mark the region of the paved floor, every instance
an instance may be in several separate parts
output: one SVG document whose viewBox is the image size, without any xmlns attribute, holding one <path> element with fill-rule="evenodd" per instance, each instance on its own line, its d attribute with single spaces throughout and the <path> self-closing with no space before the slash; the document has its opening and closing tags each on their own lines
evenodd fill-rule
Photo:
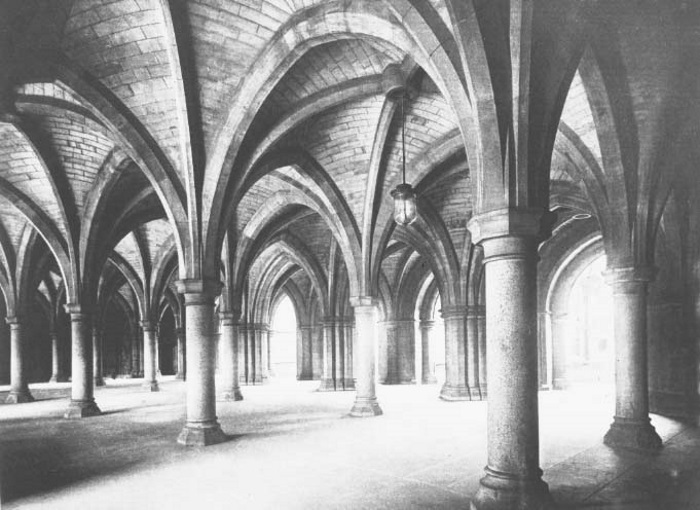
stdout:
<svg viewBox="0 0 700 510">
<path fill-rule="evenodd" d="M 105 415 L 80 421 L 62 420 L 69 385 L 31 385 L 38 402 L 19 405 L 0 405 L 0 444 L 2 448 L 2 510 L 18 508 L 81 509 L 358 509 L 467 508 L 485 465 L 485 402 L 446 403 L 436 399 L 437 386 L 380 386 L 379 396 L 386 415 L 370 419 L 347 418 L 354 393 L 315 393 L 316 383 L 273 384 L 263 387 L 244 387 L 244 402 L 218 404 L 219 419 L 231 439 L 223 444 L 201 449 L 182 448 L 174 442 L 184 419 L 184 382 L 164 381 L 160 393 L 143 393 L 136 380 L 108 381 L 108 387 L 96 390 L 96 398 Z M 663 451 L 655 455 L 612 451 L 600 443 L 611 419 L 613 404 L 609 393 L 544 392 L 540 394 L 542 466 L 554 497 L 562 509 L 700 509 L 700 431 L 654 415 L 652 421 L 666 442 Z M 0 387 L 0 400 L 8 388 Z"/>
</svg>

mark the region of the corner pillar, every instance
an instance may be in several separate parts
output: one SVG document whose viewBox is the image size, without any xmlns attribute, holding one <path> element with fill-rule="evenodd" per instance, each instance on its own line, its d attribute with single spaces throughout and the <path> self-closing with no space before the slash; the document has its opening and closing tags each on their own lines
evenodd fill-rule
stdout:
<svg viewBox="0 0 700 510">
<path fill-rule="evenodd" d="M 25 370 L 24 337 L 24 330 L 22 321 L 19 316 L 13 316 L 6 319 L 10 327 L 10 366 L 11 370 L 10 377 L 10 393 L 6 399 L 6 403 L 11 404 L 25 403 L 35 401 L 29 390 Z"/>
<path fill-rule="evenodd" d="M 64 306 L 71 317 L 72 353 L 71 399 L 69 405 L 64 415 L 65 418 L 83 418 L 102 414 L 94 399 L 94 387 L 92 343 L 90 314 L 86 313 L 79 304 L 68 304 Z"/>
<path fill-rule="evenodd" d="M 647 294 L 648 284 L 653 278 L 653 269 L 649 267 L 625 267 L 608 269 L 605 276 L 613 291 L 615 350 L 616 409 L 613 423 L 603 439 L 607 446 L 651 450 L 659 449 L 662 445 L 661 439 L 650 422 L 647 353 Z"/>
<path fill-rule="evenodd" d="M 539 465 L 537 297 L 537 250 L 541 234 L 549 221 L 549 214 L 543 210 L 527 209 L 505 209 L 471 218 L 469 226 L 475 242 L 483 245 L 486 285 L 485 300 L 487 347 L 487 380 L 488 388 L 487 425 L 487 446 L 488 458 L 484 476 L 471 503 L 472 510 L 538 510 L 552 508 L 553 502 L 547 485 L 542 479 L 542 472 Z"/>
<path fill-rule="evenodd" d="M 375 329 L 376 325 L 375 312 L 375 305 L 370 297 L 351 298 L 351 303 L 354 308 L 356 339 L 357 337 L 356 398 L 350 413 L 352 417 L 369 417 L 381 415 L 382 411 L 377 401 L 375 385 L 375 352 L 376 340 Z"/>
<path fill-rule="evenodd" d="M 143 332 L 143 345 L 144 381 L 142 387 L 148 391 L 155 392 L 159 391 L 157 379 L 156 357 L 157 355 L 155 325 L 149 321 L 142 321 L 141 325 Z"/>
<path fill-rule="evenodd" d="M 187 402 L 187 411 L 186 423 L 178 438 L 178 443 L 188 446 L 206 446 L 226 441 L 226 436 L 221 429 L 216 416 L 216 400 L 215 377 L 216 350 L 215 337 L 216 328 L 214 323 L 215 301 L 222 288 L 221 282 L 197 280 L 181 280 L 177 282 L 178 292 L 184 295 L 186 320 L 186 351 L 188 372 L 186 388 Z"/>
</svg>

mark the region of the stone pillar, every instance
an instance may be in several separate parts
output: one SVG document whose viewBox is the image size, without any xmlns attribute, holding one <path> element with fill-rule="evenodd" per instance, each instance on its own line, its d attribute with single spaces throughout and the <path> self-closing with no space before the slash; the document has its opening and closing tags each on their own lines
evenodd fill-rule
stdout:
<svg viewBox="0 0 700 510">
<path fill-rule="evenodd" d="M 185 347 L 184 328 L 179 327 L 176 328 L 177 342 L 177 368 L 176 379 L 181 380 L 186 380 L 186 366 L 185 361 L 186 357 L 185 352 Z"/>
<path fill-rule="evenodd" d="M 552 385 L 554 390 L 563 390 L 569 387 L 566 368 L 567 358 L 566 344 L 568 324 L 568 313 L 553 312 L 549 315 L 552 338 L 551 344 L 552 346 Z"/>
<path fill-rule="evenodd" d="M 67 304 L 65 307 L 71 318 L 72 348 L 72 361 L 71 400 L 64 418 L 82 418 L 102 414 L 94 400 L 94 387 L 92 345 L 91 335 L 92 331 L 90 317 L 78 304 Z"/>
<path fill-rule="evenodd" d="M 385 384 L 400 384 L 401 380 L 400 376 L 399 361 L 399 339 L 398 322 L 394 320 L 384 322 L 384 328 L 386 336 L 386 376 L 383 382 Z"/>
<path fill-rule="evenodd" d="M 473 217 L 469 225 L 475 241 L 483 246 L 486 283 L 485 301 L 486 315 L 488 388 L 487 435 L 488 462 L 480 486 L 472 500 L 472 510 L 508 510 L 516 508 L 522 510 L 550 508 L 553 504 L 547 484 L 542 481 L 539 465 L 537 306 L 537 250 L 543 212 L 532 210 L 506 210 Z"/>
<path fill-rule="evenodd" d="M 375 388 L 375 352 L 376 338 L 375 329 L 376 325 L 375 312 L 375 306 L 372 299 L 368 297 L 361 297 L 350 300 L 354 310 L 357 345 L 356 387 L 357 389 L 355 402 L 349 415 L 356 417 L 368 417 L 381 415 L 382 411 L 377 400 Z"/>
<path fill-rule="evenodd" d="M 649 400 L 647 354 L 647 287 L 653 276 L 653 268 L 645 267 L 610 268 L 606 273 L 606 279 L 612 285 L 614 308 L 616 406 L 614 420 L 604 439 L 604 443 L 612 447 L 621 447 L 641 449 L 659 449 L 663 443 L 649 420 Z"/>
<path fill-rule="evenodd" d="M 6 321 L 10 327 L 10 356 L 11 354 L 10 366 L 11 371 L 10 378 L 10 392 L 5 402 L 9 404 L 25 403 L 34 401 L 28 387 L 28 383 L 25 370 L 25 350 L 22 319 L 18 316 L 7 317 Z"/>
<path fill-rule="evenodd" d="M 434 325 L 434 321 L 430 320 L 421 320 L 419 326 L 421 338 L 421 346 L 422 358 L 421 362 L 422 366 L 422 384 L 435 384 L 437 381 L 434 371 L 434 364 L 430 354 L 430 340 Z"/>
<path fill-rule="evenodd" d="M 354 365 L 354 355 L 355 351 L 354 346 L 355 341 L 354 334 L 354 327 L 349 317 L 343 321 L 344 356 L 344 378 L 343 385 L 345 390 L 355 390 Z"/>
<path fill-rule="evenodd" d="M 323 373 L 323 360 L 324 340 L 323 327 L 317 324 L 313 328 L 312 360 L 313 380 L 320 380 Z"/>
<path fill-rule="evenodd" d="M 155 325 L 149 321 L 142 321 L 141 325 L 143 332 L 143 349 L 144 377 L 143 388 L 149 391 L 155 392 L 159 390 L 157 379 L 156 364 L 156 358 L 157 354 L 156 347 Z"/>
<path fill-rule="evenodd" d="M 335 391 L 336 387 L 336 382 L 334 378 L 335 362 L 335 357 L 334 320 L 330 317 L 326 317 L 322 323 L 323 331 L 323 369 L 319 391 Z"/>
<path fill-rule="evenodd" d="M 469 390 L 466 383 L 466 358 L 465 354 L 466 334 L 466 307 L 461 305 L 448 305 L 441 308 L 442 315 L 445 327 L 445 382 L 440 394 L 441 399 L 451 401 L 470 400 Z"/>
<path fill-rule="evenodd" d="M 96 323 L 93 327 L 92 341 L 93 349 L 94 385 L 97 387 L 106 385 L 103 376 L 103 365 L 102 338 L 101 331 Z"/>
<path fill-rule="evenodd" d="M 141 376 L 140 371 L 141 355 L 140 336 L 140 332 L 134 331 L 133 333 L 131 351 L 132 360 L 131 365 L 131 378 L 138 378 Z"/>
<path fill-rule="evenodd" d="M 415 344 L 416 338 L 415 323 L 414 319 L 402 319 L 397 322 L 397 341 L 398 353 L 397 353 L 399 384 L 415 384 Z"/>
<path fill-rule="evenodd" d="M 488 369 L 487 358 L 486 331 L 486 321 L 485 310 L 483 306 L 479 306 L 478 309 L 477 324 L 479 359 L 479 366 L 478 370 L 480 395 L 482 400 L 486 400 L 488 392 L 487 377 L 487 367 Z"/>
<path fill-rule="evenodd" d="M 154 325 L 154 334 L 153 332 L 155 351 L 154 356 L 156 377 L 161 377 L 162 375 L 161 371 L 160 352 L 160 339 L 159 324 L 156 322 Z"/>
<path fill-rule="evenodd" d="M 467 306 L 466 323 L 466 364 L 467 385 L 471 400 L 482 400 L 480 391 L 478 375 L 478 313 L 475 306 Z"/>
<path fill-rule="evenodd" d="M 237 326 L 234 317 L 234 313 L 228 312 L 222 312 L 219 314 L 221 322 L 219 345 L 219 349 L 220 357 L 219 361 L 220 385 L 218 400 L 227 401 L 239 401 L 243 399 L 239 384 L 238 367 L 239 348 L 238 343 Z"/>
<path fill-rule="evenodd" d="M 177 284 L 179 292 L 184 295 L 186 321 L 186 351 L 188 372 L 187 377 L 187 414 L 186 423 L 178 438 L 179 444 L 203 446 L 224 442 L 226 437 L 219 425 L 216 414 L 215 364 L 216 360 L 216 348 L 214 335 L 216 330 L 214 322 L 215 300 L 219 294 L 222 286 L 219 282 L 196 280 L 179 280 Z"/>
<path fill-rule="evenodd" d="M 301 360 L 301 365 L 298 378 L 300 380 L 313 380 L 313 332 L 314 328 L 308 325 L 300 326 Z"/>
<path fill-rule="evenodd" d="M 343 322 L 341 318 L 337 318 L 334 322 L 334 350 L 335 354 L 334 359 L 334 368 L 333 377 L 335 382 L 336 390 L 344 390 L 344 380 L 345 376 L 344 372 L 345 352 L 345 343 Z"/>
<path fill-rule="evenodd" d="M 255 354 L 256 361 L 255 366 L 255 379 L 260 384 L 267 382 L 269 376 L 268 363 L 269 358 L 267 349 L 269 342 L 266 341 L 267 335 L 266 326 L 260 323 L 256 323 L 254 330 Z"/>
<path fill-rule="evenodd" d="M 52 347 L 52 375 L 49 382 L 55 383 L 58 382 L 63 382 L 67 380 L 63 367 L 63 362 L 61 355 L 60 337 L 57 331 L 51 331 L 50 335 Z"/>
</svg>

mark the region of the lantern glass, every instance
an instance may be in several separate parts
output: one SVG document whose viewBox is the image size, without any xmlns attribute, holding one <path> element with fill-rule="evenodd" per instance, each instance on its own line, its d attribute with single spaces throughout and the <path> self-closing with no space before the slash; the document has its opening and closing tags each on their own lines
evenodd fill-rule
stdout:
<svg viewBox="0 0 700 510">
<path fill-rule="evenodd" d="M 415 193 L 410 185 L 405 183 L 398 186 L 390 193 L 394 200 L 394 218 L 397 224 L 405 226 L 411 224 L 417 217 L 417 212 L 416 197 Z"/>
</svg>

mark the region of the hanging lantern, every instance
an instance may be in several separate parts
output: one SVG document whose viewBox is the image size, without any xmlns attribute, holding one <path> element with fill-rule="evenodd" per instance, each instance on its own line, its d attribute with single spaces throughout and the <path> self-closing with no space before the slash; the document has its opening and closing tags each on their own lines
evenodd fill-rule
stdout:
<svg viewBox="0 0 700 510">
<path fill-rule="evenodd" d="M 406 183 L 401 183 L 391 193 L 391 195 L 394 200 L 394 219 L 397 224 L 404 226 L 411 224 L 417 217 L 416 195 L 411 185 Z"/>
<path fill-rule="evenodd" d="M 405 138 L 405 89 L 401 97 L 402 135 L 402 184 L 400 184 L 390 193 L 394 201 L 394 220 L 398 225 L 407 226 L 416 220 L 417 216 L 417 208 L 416 195 L 411 185 L 406 182 L 406 161 Z"/>
</svg>

